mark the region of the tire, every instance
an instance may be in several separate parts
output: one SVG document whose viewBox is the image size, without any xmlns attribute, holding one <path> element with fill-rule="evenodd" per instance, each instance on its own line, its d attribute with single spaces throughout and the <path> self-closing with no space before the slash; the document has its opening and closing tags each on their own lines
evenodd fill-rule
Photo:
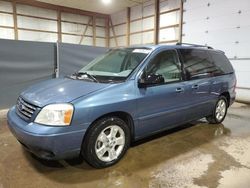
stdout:
<svg viewBox="0 0 250 188">
<path fill-rule="evenodd" d="M 225 118 L 227 113 L 228 103 L 226 97 L 222 96 L 220 96 L 217 101 L 215 106 L 213 110 L 213 114 L 210 116 L 206 117 L 207 121 L 211 124 L 219 124 L 224 121 Z"/>
<path fill-rule="evenodd" d="M 108 118 L 103 118 L 99 120 L 92 125 L 88 131 L 83 143 L 81 153 L 83 157 L 86 161 L 89 164 L 93 167 L 98 168 L 103 168 L 111 166 L 118 162 L 122 158 L 126 152 L 130 145 L 130 131 L 127 124 L 121 119 L 116 117 L 106 117 Z"/>
</svg>

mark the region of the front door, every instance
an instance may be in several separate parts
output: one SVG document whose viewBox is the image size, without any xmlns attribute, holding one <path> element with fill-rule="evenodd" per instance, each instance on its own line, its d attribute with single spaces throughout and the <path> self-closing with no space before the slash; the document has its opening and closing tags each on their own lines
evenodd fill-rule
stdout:
<svg viewBox="0 0 250 188">
<path fill-rule="evenodd" d="M 185 114 L 188 112 L 184 105 L 187 103 L 186 92 L 186 87 L 185 82 L 182 82 L 182 78 L 181 67 L 178 56 L 175 50 L 167 50 L 159 53 L 153 58 L 145 68 L 141 77 L 147 75 L 162 75 L 164 79 L 164 83 L 159 84 L 155 85 L 148 85 L 147 87 L 139 88 L 138 86 L 138 98 L 137 102 L 138 112 L 138 121 L 139 125 L 136 129 L 136 137 L 141 137 L 157 132 L 161 130 L 170 128 L 184 121 L 185 119 Z"/>
</svg>

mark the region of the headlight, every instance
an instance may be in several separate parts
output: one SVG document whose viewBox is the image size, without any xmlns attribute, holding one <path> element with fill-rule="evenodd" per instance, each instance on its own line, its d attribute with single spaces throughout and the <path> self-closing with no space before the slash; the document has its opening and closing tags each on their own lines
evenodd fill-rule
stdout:
<svg viewBox="0 0 250 188">
<path fill-rule="evenodd" d="M 68 104 L 53 104 L 46 106 L 40 111 L 35 120 L 35 124 L 36 123 L 47 125 L 60 126 L 65 126 L 70 125 L 73 113 L 74 110 L 73 105 L 66 103 Z"/>
</svg>

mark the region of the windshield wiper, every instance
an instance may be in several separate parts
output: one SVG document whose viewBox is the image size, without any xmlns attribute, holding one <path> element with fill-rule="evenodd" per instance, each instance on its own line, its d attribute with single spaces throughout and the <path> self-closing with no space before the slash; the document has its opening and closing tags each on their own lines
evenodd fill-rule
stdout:
<svg viewBox="0 0 250 188">
<path fill-rule="evenodd" d="M 89 74 L 86 72 L 77 72 L 72 75 L 74 76 L 78 79 L 84 78 L 81 76 L 85 75 L 89 78 L 95 82 L 99 83 L 99 82 L 93 75 Z"/>
</svg>

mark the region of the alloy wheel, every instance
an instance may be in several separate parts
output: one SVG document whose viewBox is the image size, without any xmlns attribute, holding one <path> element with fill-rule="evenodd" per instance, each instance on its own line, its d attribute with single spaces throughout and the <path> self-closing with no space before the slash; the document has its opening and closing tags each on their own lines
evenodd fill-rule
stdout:
<svg viewBox="0 0 250 188">
<path fill-rule="evenodd" d="M 122 128 L 116 125 L 112 125 L 105 128 L 98 136 L 95 145 L 95 152 L 97 156 L 101 161 L 106 162 L 110 162 L 118 158 L 119 156 L 122 152 L 125 145 L 125 134 Z"/>
<path fill-rule="evenodd" d="M 217 120 L 220 121 L 223 119 L 226 113 L 226 107 L 227 109 L 225 100 L 222 99 L 218 101 L 216 108 L 215 115 Z"/>
</svg>

